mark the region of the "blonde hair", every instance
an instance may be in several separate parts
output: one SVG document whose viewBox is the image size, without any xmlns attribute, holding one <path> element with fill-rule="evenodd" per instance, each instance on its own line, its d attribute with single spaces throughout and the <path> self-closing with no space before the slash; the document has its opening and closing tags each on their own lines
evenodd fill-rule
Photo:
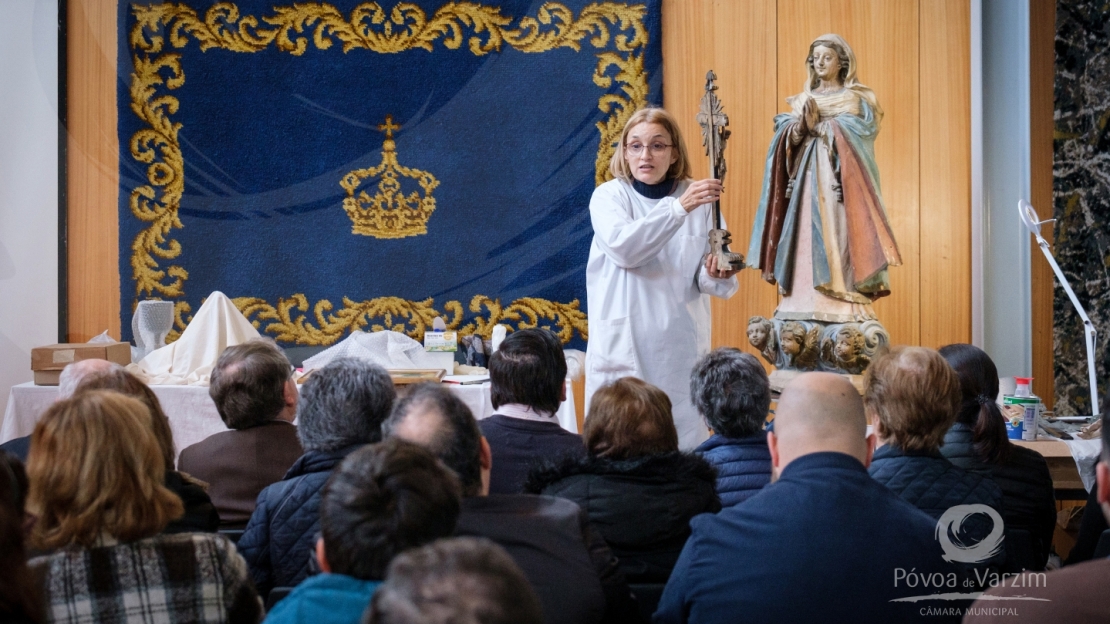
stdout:
<svg viewBox="0 0 1110 624">
<path fill-rule="evenodd" d="M 664 127 L 669 136 L 677 155 L 675 162 L 671 164 L 664 179 L 685 179 L 692 178 L 693 174 L 684 140 L 676 120 L 669 112 L 662 108 L 656 107 L 646 107 L 638 110 L 629 118 L 622 131 L 610 162 L 609 170 L 612 176 L 627 182 L 632 181 L 632 174 L 625 155 L 624 149 L 628 134 L 633 127 L 643 123 L 657 123 Z"/>
<path fill-rule="evenodd" d="M 121 368 L 104 372 L 87 375 L 76 386 L 74 394 L 94 390 L 110 390 L 138 400 L 144 404 L 150 413 L 150 424 L 162 454 L 165 471 L 174 471 L 176 454 L 169 420 L 153 390 L 132 373 Z"/>
<path fill-rule="evenodd" d="M 39 517 L 29 538 L 34 549 L 50 550 L 74 544 L 86 547 L 94 546 L 103 534 L 128 542 L 156 535 L 172 520 L 181 516 L 184 510 L 181 500 L 164 486 L 164 465 L 158 442 L 151 430 L 149 410 L 139 401 L 111 391 L 88 391 L 54 404 L 37 424 L 32 435 L 28 467 L 29 481 L 28 510 Z"/>
<path fill-rule="evenodd" d="M 920 347 L 896 347 L 874 359 L 865 373 L 864 405 L 869 419 L 878 419 L 884 437 L 903 451 L 931 451 L 939 448 L 947 431 L 953 423 L 961 401 L 961 388 L 957 374 L 936 350 Z"/>
<path fill-rule="evenodd" d="M 648 455 L 678 451 L 678 438 L 672 415 L 672 404 L 667 395 L 660 389 L 637 378 L 625 377 L 604 386 L 595 393 L 590 402 L 589 415 L 585 422 L 583 440 L 588 451 L 594 455 L 618 460 Z"/>
</svg>

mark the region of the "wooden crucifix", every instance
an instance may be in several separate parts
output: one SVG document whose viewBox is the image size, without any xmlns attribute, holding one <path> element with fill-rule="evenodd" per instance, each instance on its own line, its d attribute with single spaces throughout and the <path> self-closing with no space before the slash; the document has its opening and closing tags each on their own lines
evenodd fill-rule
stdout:
<svg viewBox="0 0 1110 624">
<path fill-rule="evenodd" d="M 717 89 L 715 73 L 711 70 L 707 73 L 705 90 L 696 119 L 702 130 L 703 143 L 710 161 L 710 176 L 723 182 L 727 168 L 724 158 L 724 147 L 731 133 L 728 129 L 728 117 L 724 114 L 722 105 L 715 93 Z M 741 254 L 730 251 L 731 233 L 723 229 L 719 198 L 713 205 L 714 227 L 709 233 L 710 255 L 717 257 L 717 265 L 720 270 L 737 270 L 744 267 L 744 259 Z"/>
</svg>

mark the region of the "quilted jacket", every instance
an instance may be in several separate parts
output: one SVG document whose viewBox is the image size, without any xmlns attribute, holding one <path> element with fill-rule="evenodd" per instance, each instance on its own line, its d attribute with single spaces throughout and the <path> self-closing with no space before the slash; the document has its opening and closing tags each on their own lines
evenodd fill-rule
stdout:
<svg viewBox="0 0 1110 624">
<path fill-rule="evenodd" d="M 741 503 L 757 493 L 765 486 L 769 484 L 771 479 L 771 459 L 765 433 L 761 432 L 755 435 L 741 438 L 733 438 L 715 434 L 695 449 L 695 453 L 699 454 L 717 469 L 716 487 L 722 506 L 726 508 Z"/>
<path fill-rule="evenodd" d="M 1011 444 L 1008 452 L 1001 462 L 990 464 L 980 459 L 974 448 L 972 429 L 967 425 L 957 422 L 946 434 L 941 452 L 952 464 L 969 471 L 989 475 L 1003 492 L 1003 504 L 1002 515 L 1007 529 L 1014 528 L 1028 530 L 1032 537 L 1037 569 L 1043 569 L 1050 551 L 1056 519 L 1056 506 L 1052 479 L 1045 459 L 1035 451 Z"/>
<path fill-rule="evenodd" d="M 260 595 L 265 596 L 272 588 L 295 586 L 309 575 L 309 563 L 314 554 L 316 535 L 319 530 L 319 508 L 323 488 L 333 469 L 349 454 L 363 445 L 357 444 L 332 452 L 310 451 L 301 456 L 288 471 L 283 480 L 266 487 L 259 495 L 256 507 L 237 546 L 249 566 L 254 583 Z"/>
<path fill-rule="evenodd" d="M 621 568 L 630 583 L 661 583 L 667 580 L 690 533 L 690 520 L 700 513 L 715 513 L 722 508 L 715 492 L 715 472 L 702 457 L 677 452 L 618 461 L 594 456 L 567 459 L 546 469 L 533 471 L 526 485 L 526 491 L 569 499 L 585 511 L 591 523 L 619 559 Z"/>
<path fill-rule="evenodd" d="M 951 464 L 938 450 L 905 452 L 890 443 L 876 450 L 868 471 L 871 477 L 938 521 L 949 508 L 958 505 L 982 504 L 990 506 L 1001 514 L 1003 507 L 1002 491 L 988 475 L 970 472 Z M 995 525 L 993 520 L 983 514 L 973 514 L 962 524 L 961 533 L 967 543 L 977 543 L 987 537 Z M 999 554 L 984 563 L 991 565 L 1002 565 L 1006 559 L 1004 545 Z"/>
</svg>

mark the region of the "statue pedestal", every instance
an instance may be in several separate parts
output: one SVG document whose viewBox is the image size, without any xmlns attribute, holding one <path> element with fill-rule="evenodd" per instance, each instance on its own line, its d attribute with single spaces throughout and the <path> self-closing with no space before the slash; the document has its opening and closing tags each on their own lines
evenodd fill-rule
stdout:
<svg viewBox="0 0 1110 624">
<path fill-rule="evenodd" d="M 889 345 L 889 334 L 878 320 L 835 322 L 813 319 L 805 320 L 783 319 L 778 312 L 771 320 L 757 315 L 749 320 L 748 335 L 750 343 L 757 348 L 765 359 L 777 368 L 770 377 L 772 391 L 780 391 L 787 382 L 802 373 L 816 371 L 843 374 L 862 393 L 862 374 L 874 356 Z"/>
<path fill-rule="evenodd" d="M 806 371 L 792 370 L 780 370 L 776 369 L 769 375 L 770 388 L 773 394 L 780 394 L 785 386 L 796 377 Z M 857 390 L 861 396 L 864 394 L 863 375 L 842 374 Z"/>
</svg>

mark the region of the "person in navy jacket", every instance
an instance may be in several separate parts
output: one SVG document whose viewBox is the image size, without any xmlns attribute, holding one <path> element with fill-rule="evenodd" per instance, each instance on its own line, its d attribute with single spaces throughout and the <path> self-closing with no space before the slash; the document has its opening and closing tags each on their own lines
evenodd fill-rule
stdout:
<svg viewBox="0 0 1110 624">
<path fill-rule="evenodd" d="M 965 579 L 942 558 L 942 549 L 933 536 L 934 521 L 870 478 L 867 473 L 875 438 L 866 435 L 866 423 L 860 395 L 844 377 L 827 373 L 805 373 L 786 386 L 778 402 L 775 431 L 767 437 L 777 480 L 743 503 L 714 514 L 699 515 L 692 522 L 692 533 L 665 589 L 653 621 L 657 623 L 828 622 L 887 622 L 960 620 L 953 610 L 969 602 L 926 598 L 919 602 L 893 600 L 960 591 Z M 927 577 L 932 585 L 925 587 L 920 579 Z"/>
<path fill-rule="evenodd" d="M 718 470 L 716 486 L 723 508 L 746 501 L 771 481 L 771 459 L 763 426 L 768 414 L 770 401 L 769 380 L 763 367 L 754 356 L 733 348 L 723 347 L 713 351 L 700 360 L 693 369 L 690 385 L 692 402 L 714 434 L 694 450 Z"/>
</svg>

